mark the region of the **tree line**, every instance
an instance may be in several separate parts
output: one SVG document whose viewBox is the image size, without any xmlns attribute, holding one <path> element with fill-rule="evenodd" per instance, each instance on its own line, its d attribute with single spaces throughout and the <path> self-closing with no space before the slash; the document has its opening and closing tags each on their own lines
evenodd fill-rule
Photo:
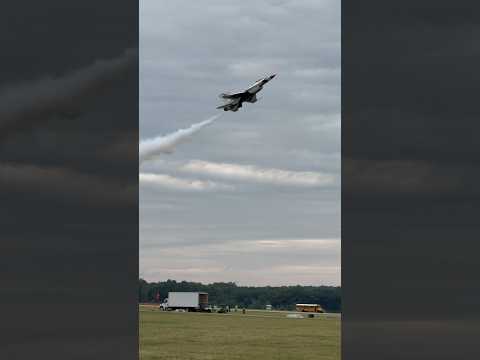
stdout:
<svg viewBox="0 0 480 360">
<path fill-rule="evenodd" d="M 168 296 L 168 292 L 207 292 L 209 296 L 209 303 L 212 305 L 228 305 L 232 307 L 236 305 L 240 308 L 254 308 L 258 309 L 265 308 L 265 305 L 270 304 L 274 309 L 285 310 L 293 310 L 296 303 L 314 303 L 319 304 L 328 312 L 341 312 L 341 288 L 332 286 L 264 286 L 260 287 L 246 286 L 237 286 L 234 282 L 205 284 L 193 282 L 169 280 L 161 282 L 154 282 L 150 283 L 142 279 L 139 279 L 139 290 L 138 294 L 140 303 L 162 302 Z"/>
</svg>

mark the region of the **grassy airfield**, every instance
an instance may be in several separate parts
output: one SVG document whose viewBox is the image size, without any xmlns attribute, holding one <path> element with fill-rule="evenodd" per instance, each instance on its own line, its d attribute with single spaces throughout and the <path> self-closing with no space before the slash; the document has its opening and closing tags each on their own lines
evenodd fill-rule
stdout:
<svg viewBox="0 0 480 360">
<path fill-rule="evenodd" d="M 340 360 L 340 316 L 333 314 L 323 314 L 315 318 L 294 319 L 285 317 L 289 312 L 249 310 L 244 314 L 240 311 L 227 314 L 161 312 L 156 307 L 140 306 L 140 360 L 164 359 L 169 360 L 248 360 L 254 359 L 271 360 Z"/>
</svg>

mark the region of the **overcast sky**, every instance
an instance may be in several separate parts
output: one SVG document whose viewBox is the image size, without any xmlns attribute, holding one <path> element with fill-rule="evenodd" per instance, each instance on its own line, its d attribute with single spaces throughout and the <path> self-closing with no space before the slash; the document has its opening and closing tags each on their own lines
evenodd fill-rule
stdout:
<svg viewBox="0 0 480 360">
<path fill-rule="evenodd" d="M 340 0 L 202 1 L 171 1 L 141 0 L 140 6 L 140 140 L 171 133 L 219 114 L 219 118 L 185 142 L 178 145 L 172 154 L 165 154 L 141 164 L 140 191 L 140 276 L 149 281 L 172 279 L 206 282 L 233 281 L 240 285 L 288 285 L 293 284 L 340 285 Z M 254 104 L 245 104 L 237 113 L 215 110 L 221 103 L 218 93 L 242 90 L 259 78 L 273 73 L 279 74 L 259 94 L 261 100 Z"/>
</svg>

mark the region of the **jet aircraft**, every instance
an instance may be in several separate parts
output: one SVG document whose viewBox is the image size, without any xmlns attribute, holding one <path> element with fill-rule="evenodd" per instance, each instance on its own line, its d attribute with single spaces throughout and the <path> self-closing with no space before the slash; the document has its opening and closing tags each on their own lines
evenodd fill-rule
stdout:
<svg viewBox="0 0 480 360">
<path fill-rule="evenodd" d="M 225 111 L 231 111 L 235 112 L 242 107 L 243 102 L 254 103 L 258 100 L 256 96 L 257 93 L 262 90 L 264 85 L 274 78 L 277 74 L 274 74 L 258 80 L 248 88 L 245 91 L 231 94 L 225 93 L 220 94 L 219 97 L 225 101 L 225 104 L 217 107 L 217 109 L 222 109 Z"/>
</svg>

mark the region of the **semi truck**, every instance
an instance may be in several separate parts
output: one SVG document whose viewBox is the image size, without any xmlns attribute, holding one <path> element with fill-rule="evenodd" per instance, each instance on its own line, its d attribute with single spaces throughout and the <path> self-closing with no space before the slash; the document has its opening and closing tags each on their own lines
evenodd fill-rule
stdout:
<svg viewBox="0 0 480 360">
<path fill-rule="evenodd" d="M 173 310 L 196 311 L 204 311 L 211 312 L 211 308 L 208 304 L 208 293 L 202 292 L 169 292 L 168 297 L 160 306 L 161 310 Z"/>
</svg>

